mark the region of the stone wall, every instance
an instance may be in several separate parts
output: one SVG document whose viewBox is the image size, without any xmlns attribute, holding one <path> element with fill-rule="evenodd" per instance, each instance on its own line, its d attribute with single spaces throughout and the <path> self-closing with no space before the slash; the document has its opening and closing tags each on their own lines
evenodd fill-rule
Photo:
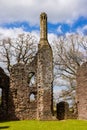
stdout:
<svg viewBox="0 0 87 130">
<path fill-rule="evenodd" d="M 50 120 L 52 119 L 53 95 L 52 97 L 53 88 L 52 84 L 53 80 L 53 59 L 52 50 L 48 42 L 47 37 L 47 15 L 44 13 L 42 13 L 40 17 L 40 41 L 38 47 L 38 52 L 32 63 L 25 65 L 20 63 L 13 66 L 11 70 L 10 79 L 10 87 L 9 106 L 9 119 L 13 120 L 20 119 L 20 120 L 27 119 L 33 119 L 46 120 Z M 31 75 L 36 75 L 34 76 L 35 80 L 35 82 L 32 86 L 31 83 Z M 30 98 L 33 93 L 35 99 L 34 101 L 30 101 Z"/>
<path fill-rule="evenodd" d="M 17 64 L 13 66 L 11 70 L 10 81 L 10 86 L 9 103 L 9 119 L 12 120 L 16 120 L 16 119 L 20 120 L 27 119 L 36 119 L 37 102 L 37 91 L 36 82 L 30 86 L 29 85 L 31 79 L 30 74 L 32 73 L 36 75 L 36 68 L 35 64 L 37 63 L 33 62 L 31 64 L 27 65 L 21 64 Z M 30 101 L 30 97 L 32 93 L 33 94 L 35 95 L 35 100 Z"/>
<path fill-rule="evenodd" d="M 77 96 L 77 102 L 78 114 L 78 118 L 81 119 L 87 119 L 87 62 L 85 63 L 84 63 L 78 68 L 77 75 L 77 90 L 76 88 Z"/>
<path fill-rule="evenodd" d="M 47 120 L 45 119 L 49 120 L 52 119 L 52 110 L 53 102 L 52 104 L 53 98 L 52 96 L 53 88 L 52 84 L 53 80 L 53 75 L 52 71 L 53 73 L 52 55 L 52 51 L 49 45 L 46 45 L 41 48 L 40 49 L 38 53 L 38 57 L 37 64 L 38 64 L 37 71 L 37 87 L 38 93 L 37 98 L 38 98 L 37 102 L 38 100 L 37 105 L 38 103 L 37 113 L 38 119 Z"/>
<path fill-rule="evenodd" d="M 38 47 L 37 64 L 37 89 L 38 93 L 37 98 L 37 119 L 42 120 L 52 120 L 53 108 L 52 109 L 53 105 L 53 85 L 52 87 L 53 79 L 53 59 L 52 50 L 48 42 L 47 33 L 47 15 L 44 13 L 43 12 L 40 16 L 40 41 Z"/>
<path fill-rule="evenodd" d="M 7 76 L 2 68 L 0 68 L 0 87 L 2 90 L 2 94 L 0 108 L 0 120 L 7 120 L 8 116 L 7 118 L 8 110 L 8 103 L 9 89 L 9 77 Z"/>
</svg>

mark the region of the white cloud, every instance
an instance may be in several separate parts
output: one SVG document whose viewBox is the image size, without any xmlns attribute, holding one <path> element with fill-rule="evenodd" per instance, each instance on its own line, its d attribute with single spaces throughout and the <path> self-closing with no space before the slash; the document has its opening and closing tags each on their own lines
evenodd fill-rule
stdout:
<svg viewBox="0 0 87 130">
<path fill-rule="evenodd" d="M 9 37 L 14 38 L 19 34 L 24 33 L 24 30 L 21 28 L 12 28 L 14 29 L 10 28 L 10 29 L 0 27 L 0 36 L 1 40 L 3 38 Z"/>
<path fill-rule="evenodd" d="M 78 27 L 80 28 L 77 28 L 77 33 L 81 35 L 85 35 L 83 34 L 87 35 L 87 25 L 83 26 L 82 28 Z"/>
<path fill-rule="evenodd" d="M 61 25 L 57 28 L 57 32 L 61 34 L 63 33 L 62 30 L 62 26 Z"/>
<path fill-rule="evenodd" d="M 66 22 L 70 23 L 76 19 L 80 16 L 84 16 L 87 17 L 87 12 L 86 14 L 87 6 L 87 0 L 0 0 L 0 23 L 4 23 L 18 21 L 27 21 L 31 24 L 38 24 L 39 22 L 39 14 L 44 11 L 47 12 L 49 18 L 49 22 L 55 23 L 58 22 Z"/>
<path fill-rule="evenodd" d="M 0 39 L 11 37 L 11 38 L 15 38 L 19 35 L 18 34 L 26 33 L 24 34 L 30 33 L 37 38 L 38 43 L 40 39 L 40 32 L 38 30 L 34 30 L 31 32 L 27 32 L 23 30 L 25 29 L 21 28 L 11 28 L 9 29 L 0 27 Z M 54 39 L 58 38 L 56 37 L 58 36 L 52 33 L 48 33 L 48 39 L 49 43 L 52 43 Z"/>
<path fill-rule="evenodd" d="M 49 43 L 52 43 L 54 39 L 58 38 L 56 37 L 58 36 L 52 33 L 48 33 L 48 39 Z"/>
<path fill-rule="evenodd" d="M 0 39 L 11 37 L 9 38 L 16 38 L 19 34 L 23 34 L 23 33 L 27 34 L 30 33 L 37 38 L 38 42 L 39 40 L 39 31 L 35 31 L 33 30 L 32 32 L 28 32 L 24 31 L 24 29 L 22 27 L 18 28 L 8 28 L 10 29 L 6 28 L 0 27 Z"/>
<path fill-rule="evenodd" d="M 36 37 L 38 42 L 39 42 L 40 38 L 40 32 L 35 30 L 34 32 L 34 29 L 31 33 L 32 35 Z"/>
<path fill-rule="evenodd" d="M 87 26 L 86 24 L 83 28 L 83 30 L 87 30 Z"/>
</svg>

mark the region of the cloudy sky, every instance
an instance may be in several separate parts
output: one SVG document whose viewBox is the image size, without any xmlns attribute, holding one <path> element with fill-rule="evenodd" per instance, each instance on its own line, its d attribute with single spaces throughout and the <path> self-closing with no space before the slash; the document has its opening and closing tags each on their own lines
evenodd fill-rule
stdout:
<svg viewBox="0 0 87 130">
<path fill-rule="evenodd" d="M 1 36 L 14 36 L 20 33 L 26 32 L 30 32 L 36 35 L 37 37 L 39 34 L 39 16 L 41 12 L 46 12 L 48 16 L 48 28 L 50 40 L 53 36 L 58 35 L 63 35 L 67 33 L 74 33 L 87 34 L 87 0 L 0 0 L 0 32 Z"/>
</svg>

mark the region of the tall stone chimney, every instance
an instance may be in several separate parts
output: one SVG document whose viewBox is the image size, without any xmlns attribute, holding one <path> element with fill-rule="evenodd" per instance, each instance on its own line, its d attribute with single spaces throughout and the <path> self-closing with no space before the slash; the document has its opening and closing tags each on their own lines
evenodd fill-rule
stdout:
<svg viewBox="0 0 87 130">
<path fill-rule="evenodd" d="M 47 17 L 46 13 L 41 13 L 40 18 L 40 40 L 47 40 Z"/>
<path fill-rule="evenodd" d="M 52 110 L 53 104 L 52 100 L 53 98 L 52 96 L 53 92 L 52 88 L 53 89 L 52 85 L 53 79 L 53 56 L 51 47 L 48 42 L 47 35 L 47 17 L 46 13 L 41 13 L 40 18 L 40 41 L 38 47 L 37 64 L 37 119 L 42 120 L 48 120 L 52 119 Z"/>
<path fill-rule="evenodd" d="M 40 18 L 40 35 L 39 48 L 40 48 L 44 45 L 50 45 L 48 43 L 47 30 L 47 14 L 45 13 L 41 13 Z"/>
</svg>

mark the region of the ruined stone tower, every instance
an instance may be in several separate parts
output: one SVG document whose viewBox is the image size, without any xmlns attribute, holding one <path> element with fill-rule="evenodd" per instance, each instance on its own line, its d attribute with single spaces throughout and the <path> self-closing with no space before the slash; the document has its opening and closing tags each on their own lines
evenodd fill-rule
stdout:
<svg viewBox="0 0 87 130">
<path fill-rule="evenodd" d="M 37 118 L 40 119 L 44 120 L 49 119 L 53 118 L 52 117 L 52 90 L 53 73 L 53 61 L 52 50 L 48 42 L 47 33 L 47 15 L 44 13 L 43 12 L 40 16 L 40 40 L 38 48 L 37 65 L 37 89 L 38 93 L 37 98 Z"/>
<path fill-rule="evenodd" d="M 85 63 L 84 63 L 78 68 L 77 75 L 77 87 L 76 91 L 77 97 L 77 101 L 78 115 L 78 119 L 86 119 L 87 121 L 87 62 Z"/>
<path fill-rule="evenodd" d="M 14 120 L 19 119 L 19 120 L 28 119 L 48 120 L 52 119 L 52 102 L 53 98 L 52 95 L 53 87 L 52 89 L 53 75 L 53 61 L 52 50 L 48 42 L 47 33 L 47 15 L 44 13 L 43 12 L 40 16 L 40 41 L 38 47 L 38 51 L 34 60 L 29 64 L 25 65 L 20 63 L 13 66 L 11 70 L 10 83 L 9 102 L 8 117 L 10 120 Z M 31 81 L 33 77 L 34 82 L 31 85 Z M 34 99 L 31 99 L 32 95 Z"/>
</svg>

